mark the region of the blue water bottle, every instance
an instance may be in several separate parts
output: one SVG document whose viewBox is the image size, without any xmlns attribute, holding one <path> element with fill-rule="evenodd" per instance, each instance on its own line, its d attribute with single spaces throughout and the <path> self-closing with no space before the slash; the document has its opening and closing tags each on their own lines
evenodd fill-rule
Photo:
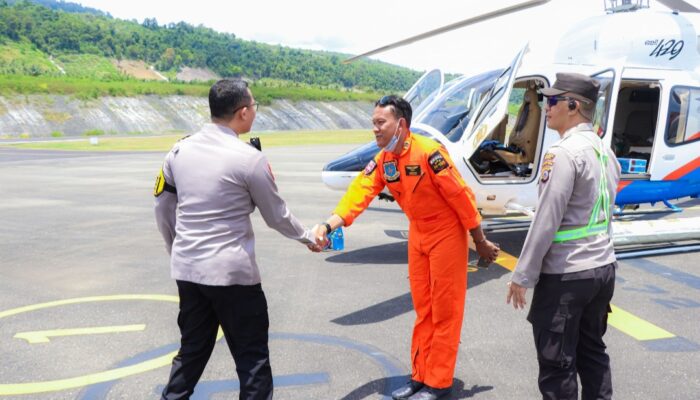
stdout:
<svg viewBox="0 0 700 400">
<path fill-rule="evenodd" d="M 330 246 L 329 246 L 331 250 L 344 250 L 344 237 L 342 227 L 340 227 L 335 230 L 329 235 Z"/>
</svg>

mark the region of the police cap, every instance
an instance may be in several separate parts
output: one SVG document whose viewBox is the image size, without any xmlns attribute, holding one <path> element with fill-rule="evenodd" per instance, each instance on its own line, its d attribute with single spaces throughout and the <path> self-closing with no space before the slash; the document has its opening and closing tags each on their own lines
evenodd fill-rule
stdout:
<svg viewBox="0 0 700 400">
<path fill-rule="evenodd" d="M 555 83 L 549 88 L 541 89 L 541 93 L 545 96 L 554 96 L 566 94 L 566 95 L 576 99 L 582 100 L 588 104 L 594 104 L 597 102 L 600 83 L 596 80 L 586 75 L 575 73 L 557 73 Z"/>
</svg>

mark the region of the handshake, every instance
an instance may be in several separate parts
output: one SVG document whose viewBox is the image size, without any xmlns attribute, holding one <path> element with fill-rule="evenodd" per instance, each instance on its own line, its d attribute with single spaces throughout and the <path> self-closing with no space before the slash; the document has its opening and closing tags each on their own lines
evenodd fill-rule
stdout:
<svg viewBox="0 0 700 400">
<path fill-rule="evenodd" d="M 329 233 L 326 226 L 328 224 L 317 224 L 312 228 L 311 232 L 314 238 L 314 243 L 308 243 L 307 246 L 310 251 L 315 252 L 320 252 L 328 246 L 329 242 L 328 235 Z"/>
</svg>

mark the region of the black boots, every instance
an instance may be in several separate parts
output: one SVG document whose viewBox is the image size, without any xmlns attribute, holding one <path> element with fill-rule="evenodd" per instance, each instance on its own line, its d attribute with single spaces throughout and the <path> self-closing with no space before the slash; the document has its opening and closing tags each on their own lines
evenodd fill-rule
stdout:
<svg viewBox="0 0 700 400">
<path fill-rule="evenodd" d="M 412 380 L 410 380 L 407 384 L 396 390 L 392 392 L 391 397 L 395 400 L 402 400 L 407 399 L 420 390 L 424 387 L 423 383 Z"/>
<path fill-rule="evenodd" d="M 392 399 L 397 400 L 430 400 L 447 399 L 451 391 L 451 387 L 440 389 L 433 388 L 417 381 L 411 380 L 410 382 L 398 389 L 392 392 Z"/>
<path fill-rule="evenodd" d="M 446 388 L 442 389 L 437 389 L 426 385 L 420 390 L 416 393 L 408 398 L 408 400 L 432 400 L 445 399 L 449 398 L 451 391 L 451 387 Z"/>
</svg>

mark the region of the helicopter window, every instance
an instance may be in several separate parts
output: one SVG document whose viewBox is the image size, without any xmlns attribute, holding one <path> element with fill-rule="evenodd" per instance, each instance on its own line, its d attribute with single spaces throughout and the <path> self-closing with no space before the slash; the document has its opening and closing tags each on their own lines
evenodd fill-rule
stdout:
<svg viewBox="0 0 700 400">
<path fill-rule="evenodd" d="M 431 103 L 418 117 L 416 121 L 431 126 L 444 134 L 450 141 L 455 142 L 461 138 L 475 111 L 487 92 L 492 88 L 501 71 L 492 71 L 455 82 L 453 86 L 443 92 L 442 96 Z"/>
<path fill-rule="evenodd" d="M 669 108 L 667 116 L 667 121 L 665 137 L 666 141 L 669 145 L 676 145 L 698 140 L 700 140 L 700 88 L 680 87 L 674 87 L 671 92 L 671 97 L 669 101 Z"/>
<path fill-rule="evenodd" d="M 442 88 L 437 88 L 418 104 L 418 106 L 413 108 L 413 115 L 415 119 L 425 110 L 430 103 L 442 93 L 448 90 L 457 83 L 461 79 L 453 79 L 446 82 Z"/>
<path fill-rule="evenodd" d="M 414 109 L 417 108 L 427 100 L 429 99 L 430 95 L 437 92 L 441 87 L 443 78 L 440 70 L 433 70 L 424 77 L 423 80 L 418 83 L 416 87 L 407 94 L 406 99 Z"/>
</svg>

